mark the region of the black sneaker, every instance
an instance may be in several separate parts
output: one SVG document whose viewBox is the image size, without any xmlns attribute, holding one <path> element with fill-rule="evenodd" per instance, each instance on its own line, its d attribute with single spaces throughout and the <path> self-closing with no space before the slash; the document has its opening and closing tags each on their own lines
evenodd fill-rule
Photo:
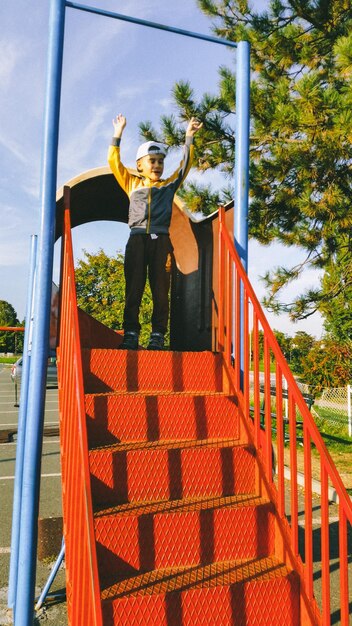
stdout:
<svg viewBox="0 0 352 626">
<path fill-rule="evenodd" d="M 150 350 L 163 350 L 164 346 L 164 336 L 162 333 L 156 332 L 151 332 L 149 343 L 147 349 Z"/>
<path fill-rule="evenodd" d="M 123 340 L 121 344 L 120 345 L 120 349 L 133 350 L 137 350 L 138 348 L 139 340 L 139 336 L 137 332 L 131 331 L 126 331 L 124 334 Z"/>
</svg>

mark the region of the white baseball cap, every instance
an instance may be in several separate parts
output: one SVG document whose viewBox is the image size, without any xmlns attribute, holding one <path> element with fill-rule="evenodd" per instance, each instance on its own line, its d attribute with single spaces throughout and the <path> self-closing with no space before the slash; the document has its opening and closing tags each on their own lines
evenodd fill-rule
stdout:
<svg viewBox="0 0 352 626">
<path fill-rule="evenodd" d="M 137 162 L 141 158 L 148 155 L 153 154 L 166 156 L 167 152 L 167 146 L 161 143 L 149 141 L 140 145 L 137 151 L 136 160 Z"/>
</svg>

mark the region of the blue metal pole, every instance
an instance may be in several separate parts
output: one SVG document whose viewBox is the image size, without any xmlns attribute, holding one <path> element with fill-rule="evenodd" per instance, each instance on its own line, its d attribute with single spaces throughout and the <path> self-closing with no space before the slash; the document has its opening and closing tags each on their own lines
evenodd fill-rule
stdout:
<svg viewBox="0 0 352 626">
<path fill-rule="evenodd" d="M 233 48 L 237 47 L 237 43 L 224 39 L 207 35 L 170 26 L 122 14 L 91 6 L 79 4 L 79 3 L 67 0 L 66 5 L 67 7 L 119 20 L 139 25 L 169 32 L 218 44 Z"/>
<path fill-rule="evenodd" d="M 236 80 L 236 138 L 235 161 L 235 193 L 234 216 L 234 231 L 235 245 L 244 267 L 247 272 L 248 266 L 248 203 L 249 181 L 249 141 L 250 119 L 250 44 L 245 41 L 240 41 L 237 45 Z M 244 344 L 243 329 L 243 300 L 241 303 L 241 326 L 242 330 L 240 355 L 236 355 L 236 358 L 240 357 L 241 387 L 243 383 Z"/>
<path fill-rule="evenodd" d="M 241 41 L 237 45 L 236 82 L 236 139 L 235 162 L 235 196 L 234 227 L 235 244 L 238 253 L 246 270 L 248 262 L 248 202 L 249 180 L 249 130 L 250 116 L 249 112 L 250 96 L 250 44 L 245 41 Z"/>
<path fill-rule="evenodd" d="M 40 477 L 47 363 L 49 351 L 49 337 L 51 290 L 55 233 L 56 193 L 58 140 L 65 15 L 65 0 L 51 0 L 50 7 L 47 82 L 45 110 L 43 153 L 42 162 L 41 219 L 34 305 L 34 316 L 33 337 L 29 378 L 28 407 L 26 426 L 26 445 L 24 454 L 18 572 L 16 599 L 14 610 L 14 626 L 32 626 L 33 619 L 37 548 L 37 524 L 39 508 Z"/>
<path fill-rule="evenodd" d="M 8 597 L 8 607 L 13 608 L 16 596 L 18 565 L 19 540 L 20 530 L 23 465 L 27 409 L 30 355 L 29 350 L 32 330 L 33 314 L 33 304 L 35 277 L 36 256 L 37 250 L 37 235 L 31 235 L 30 258 L 28 288 L 25 322 L 24 345 L 23 349 L 22 366 L 21 385 L 17 435 L 16 458 L 13 504 L 10 565 Z"/>
<path fill-rule="evenodd" d="M 41 593 L 35 606 L 35 610 L 39 612 L 39 610 L 43 604 L 58 571 L 61 565 L 64 558 L 65 552 L 65 546 L 64 539 L 62 539 L 62 544 L 61 549 L 55 564 Z"/>
</svg>

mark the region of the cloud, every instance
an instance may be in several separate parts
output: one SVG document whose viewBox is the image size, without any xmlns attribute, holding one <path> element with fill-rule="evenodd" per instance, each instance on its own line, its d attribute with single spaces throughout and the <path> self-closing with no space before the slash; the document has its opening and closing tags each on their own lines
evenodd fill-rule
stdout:
<svg viewBox="0 0 352 626">
<path fill-rule="evenodd" d="M 64 77 L 65 85 L 75 93 L 78 85 L 87 77 L 94 75 L 96 70 L 102 71 L 106 74 L 113 71 L 115 64 L 121 64 L 125 58 L 128 63 L 128 56 L 140 35 L 140 26 L 128 24 L 124 21 L 91 14 L 80 11 L 68 10 L 66 18 L 64 62 Z M 157 0 L 144 1 L 135 0 L 124 3 L 123 14 L 131 16 L 136 16 L 140 19 L 146 19 L 160 5 Z M 116 1 L 114 0 L 103 8 L 119 13 L 116 9 Z"/>
<path fill-rule="evenodd" d="M 166 98 L 159 99 L 157 102 L 162 108 L 168 110 L 166 111 L 170 111 L 173 106 L 174 106 L 174 102 L 172 98 L 168 97 L 164 97 Z"/>
<path fill-rule="evenodd" d="M 116 96 L 121 102 L 126 101 L 134 100 L 139 97 L 144 96 L 145 98 L 145 93 L 150 90 L 155 88 L 158 84 L 159 81 L 155 79 L 145 79 L 147 80 L 136 82 L 138 83 L 132 83 L 126 87 L 121 88 L 120 86 L 116 86 Z"/>
<path fill-rule="evenodd" d="M 63 143 L 59 147 L 59 178 L 64 181 L 87 169 L 101 165 L 101 162 L 97 162 L 96 155 L 94 148 L 98 137 L 105 131 L 107 114 L 109 107 L 106 105 L 93 105 L 89 111 L 87 116 L 87 120 L 84 127 L 77 128 L 74 133 L 65 136 Z"/>
<path fill-rule="evenodd" d="M 23 151 L 23 147 L 20 143 L 8 138 L 4 136 L 0 136 L 0 144 L 4 147 L 6 151 L 10 152 L 17 160 L 24 164 L 28 163 L 28 159 Z"/>
<path fill-rule="evenodd" d="M 30 232 L 33 227 L 33 222 L 38 220 L 35 214 L 35 220 L 33 220 L 34 211 L 29 208 L 25 214 L 21 208 L 7 204 L 0 204 L 0 209 L 2 224 L 0 231 L 0 267 L 6 267 L 21 266 L 28 259 L 29 239 L 23 235 L 24 231 Z"/>
<path fill-rule="evenodd" d="M 12 80 L 15 68 L 18 61 L 23 54 L 23 47 L 19 45 L 19 42 L 12 40 L 2 40 L 0 43 L 0 86 L 1 90 L 6 91 L 10 82 Z"/>
</svg>

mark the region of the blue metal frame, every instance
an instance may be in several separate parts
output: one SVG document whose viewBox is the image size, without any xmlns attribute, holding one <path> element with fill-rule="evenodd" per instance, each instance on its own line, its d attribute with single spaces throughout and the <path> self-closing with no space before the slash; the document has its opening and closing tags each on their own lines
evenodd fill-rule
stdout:
<svg viewBox="0 0 352 626">
<path fill-rule="evenodd" d="M 65 0 L 51 0 L 50 6 L 48 62 L 42 167 L 41 220 L 41 228 L 38 243 L 38 256 L 34 302 L 33 336 L 29 377 L 28 405 L 26 424 L 21 506 L 21 519 L 18 562 L 18 573 L 14 614 L 14 626 L 30 626 L 33 622 L 37 545 L 38 536 L 37 525 L 39 510 L 39 498 L 44 411 L 47 367 L 47 361 L 49 353 L 49 333 L 52 277 L 55 234 L 56 192 L 58 140 L 65 14 Z"/>
<path fill-rule="evenodd" d="M 250 44 L 245 41 L 238 42 L 236 69 L 236 128 L 235 135 L 236 139 L 235 162 L 235 191 L 234 232 L 236 248 L 243 265 L 247 272 L 248 258 L 248 203 L 249 181 L 249 139 L 250 117 L 249 111 L 250 97 Z"/>
<path fill-rule="evenodd" d="M 62 539 L 61 549 L 54 566 L 42 591 L 35 606 L 35 610 L 39 611 L 43 604 L 49 592 L 51 586 L 62 563 L 65 555 L 65 546 L 64 539 Z M 60 593 L 55 595 L 53 596 L 62 598 L 64 594 Z"/>
<path fill-rule="evenodd" d="M 214 37 L 199 33 L 165 25 L 141 19 L 110 11 L 81 4 L 67 0 L 66 7 L 82 10 L 82 11 L 104 16 L 131 23 L 152 28 L 193 38 L 234 48 L 237 48 L 237 43 L 220 38 Z"/>
<path fill-rule="evenodd" d="M 234 238 L 237 251 L 246 272 L 248 268 L 248 205 L 249 183 L 249 141 L 250 119 L 250 44 L 246 41 L 238 42 L 236 69 L 236 128 L 235 135 L 236 139 L 235 164 Z M 241 331 L 240 340 L 240 355 L 235 356 L 240 359 L 240 385 L 243 390 L 244 372 L 244 335 Z M 240 327 L 244 329 L 244 315 L 243 288 L 242 286 L 241 299 L 241 305 Z"/>
<path fill-rule="evenodd" d="M 37 251 L 37 236 L 32 234 L 30 249 L 30 266 L 28 284 L 27 303 L 26 308 L 24 342 L 22 362 L 22 368 L 20 398 L 18 418 L 16 457 L 12 521 L 10 567 L 8 597 L 8 605 L 11 609 L 15 603 L 17 583 L 19 542 L 21 518 L 21 503 L 25 441 L 28 393 L 30 358 L 30 348 L 32 327 L 33 309 L 33 297 L 35 290 L 35 271 Z"/>
<path fill-rule="evenodd" d="M 18 569 L 17 578 L 11 585 L 9 601 L 14 608 L 14 626 L 31 626 L 33 619 L 37 545 L 37 522 L 38 518 L 42 443 L 47 365 L 49 350 L 49 335 L 51 288 L 53 264 L 56 202 L 57 160 L 65 17 L 66 7 L 88 12 L 234 48 L 238 46 L 236 103 L 237 123 L 235 178 L 236 176 L 235 225 L 235 238 L 243 263 L 247 263 L 247 251 L 246 237 L 248 201 L 245 196 L 248 191 L 248 153 L 246 147 L 245 129 L 249 127 L 246 120 L 249 115 L 249 44 L 242 42 L 237 43 L 222 39 L 176 28 L 63 0 L 50 0 L 48 62 L 41 186 L 41 221 L 34 301 L 33 337 L 30 362 L 27 402 L 27 414 L 25 418 L 25 448 L 23 452 L 23 463 L 20 511 L 21 521 L 18 542 L 18 557 L 14 556 Z"/>
</svg>

